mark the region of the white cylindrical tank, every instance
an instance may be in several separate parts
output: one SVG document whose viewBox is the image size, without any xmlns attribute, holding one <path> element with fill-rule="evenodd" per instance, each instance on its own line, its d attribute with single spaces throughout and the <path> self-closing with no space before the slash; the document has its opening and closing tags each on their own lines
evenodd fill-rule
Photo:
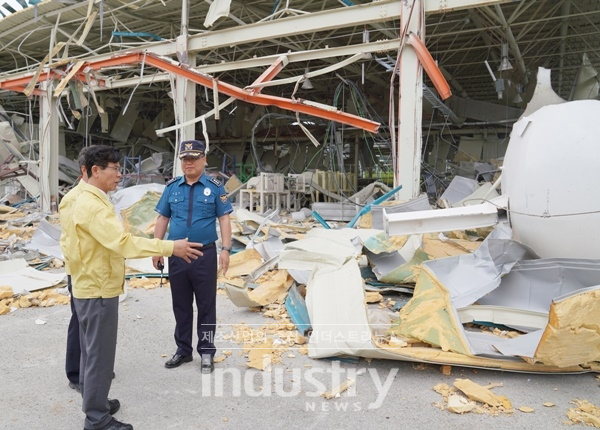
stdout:
<svg viewBox="0 0 600 430">
<path fill-rule="evenodd" d="M 529 116 L 521 119 L 514 125 L 505 157 L 502 176 L 502 193 L 509 198 L 509 215 L 515 239 L 532 248 L 543 258 L 554 257 L 600 259 L 600 101 L 586 100 L 543 107 Z"/>
</svg>

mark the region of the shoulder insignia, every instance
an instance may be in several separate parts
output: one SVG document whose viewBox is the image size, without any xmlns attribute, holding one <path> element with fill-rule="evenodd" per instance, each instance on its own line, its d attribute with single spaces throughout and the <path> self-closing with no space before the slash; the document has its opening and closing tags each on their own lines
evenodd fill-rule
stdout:
<svg viewBox="0 0 600 430">
<path fill-rule="evenodd" d="M 225 194 L 220 196 L 220 199 L 223 204 L 226 204 L 228 199 L 228 198 L 227 194 Z"/>
<path fill-rule="evenodd" d="M 208 180 L 217 186 L 221 186 L 222 184 L 223 183 L 219 180 L 213 177 L 212 177 Z"/>
<path fill-rule="evenodd" d="M 179 180 L 181 178 L 178 176 L 176 177 L 175 177 L 169 180 L 166 184 L 166 186 L 168 186 Z"/>
</svg>

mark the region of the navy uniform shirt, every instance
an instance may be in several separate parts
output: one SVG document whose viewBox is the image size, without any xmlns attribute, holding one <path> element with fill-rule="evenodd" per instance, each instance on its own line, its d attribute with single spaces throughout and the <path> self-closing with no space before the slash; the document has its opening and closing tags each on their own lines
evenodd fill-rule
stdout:
<svg viewBox="0 0 600 430">
<path fill-rule="evenodd" d="M 187 184 L 184 176 L 177 177 L 169 181 L 155 209 L 161 215 L 170 219 L 168 239 L 173 240 L 188 238 L 192 242 L 199 242 L 205 245 L 215 242 L 218 238 L 216 230 L 216 219 L 233 211 L 232 207 L 227 197 L 227 193 L 219 180 L 209 177 L 203 173 L 199 180 L 191 186 Z"/>
</svg>

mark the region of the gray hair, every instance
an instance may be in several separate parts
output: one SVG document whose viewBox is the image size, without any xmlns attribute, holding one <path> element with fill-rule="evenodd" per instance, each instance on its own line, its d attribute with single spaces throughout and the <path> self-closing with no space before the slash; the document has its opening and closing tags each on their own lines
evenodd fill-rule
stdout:
<svg viewBox="0 0 600 430">
<path fill-rule="evenodd" d="M 77 160 L 80 170 L 85 164 L 85 157 L 87 150 L 88 152 L 89 147 L 85 146 L 80 150 Z"/>
</svg>

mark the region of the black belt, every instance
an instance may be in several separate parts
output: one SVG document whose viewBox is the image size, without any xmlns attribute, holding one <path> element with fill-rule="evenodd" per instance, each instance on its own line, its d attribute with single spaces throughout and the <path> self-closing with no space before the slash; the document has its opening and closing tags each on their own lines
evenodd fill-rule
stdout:
<svg viewBox="0 0 600 430">
<path fill-rule="evenodd" d="M 215 246 L 215 242 L 212 242 L 212 243 L 204 245 L 203 246 L 200 250 L 207 249 L 211 248 Z"/>
</svg>

